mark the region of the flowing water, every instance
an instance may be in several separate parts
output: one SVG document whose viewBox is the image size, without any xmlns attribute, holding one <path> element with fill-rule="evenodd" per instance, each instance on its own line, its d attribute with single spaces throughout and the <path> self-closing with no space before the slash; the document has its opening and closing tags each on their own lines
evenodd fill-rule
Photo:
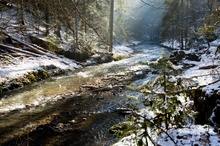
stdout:
<svg viewBox="0 0 220 146">
<path fill-rule="evenodd" d="M 130 101 L 124 95 L 125 92 L 113 94 L 109 92 L 105 93 L 95 94 L 86 93 L 82 94 L 78 94 L 74 91 L 78 91 L 82 84 L 92 84 L 96 82 L 98 77 L 100 77 L 110 73 L 117 73 L 134 65 L 140 62 L 144 62 L 157 60 L 165 49 L 157 45 L 143 43 L 134 47 L 135 52 L 128 58 L 118 61 L 92 66 L 77 70 L 77 71 L 67 76 L 56 77 L 45 81 L 38 82 L 20 89 L 6 93 L 0 95 L 0 144 L 3 145 L 62 145 L 64 146 L 69 145 L 76 146 L 80 145 L 97 146 L 110 145 L 116 141 L 116 138 L 107 131 L 113 125 L 124 120 L 124 117 L 114 112 L 116 108 L 126 106 Z"/>
</svg>

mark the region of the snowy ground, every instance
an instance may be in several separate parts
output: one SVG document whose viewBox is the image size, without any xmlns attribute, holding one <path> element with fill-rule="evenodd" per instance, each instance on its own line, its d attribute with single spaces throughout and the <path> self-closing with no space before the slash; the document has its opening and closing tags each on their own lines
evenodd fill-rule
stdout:
<svg viewBox="0 0 220 146">
<path fill-rule="evenodd" d="M 220 44 L 220 39 L 218 39 L 210 43 L 211 45 L 207 52 L 201 55 L 201 61 L 197 62 L 198 61 L 183 60 L 182 63 L 191 64 L 195 65 L 195 66 L 186 70 L 181 76 L 183 78 L 193 78 L 198 84 L 198 86 L 206 86 L 202 89 L 207 93 L 205 94 L 211 95 L 214 90 L 220 92 L 220 68 L 220 56 L 219 52 L 218 54 L 215 53 L 217 48 Z M 173 47 L 178 50 L 179 49 L 179 45 L 178 42 L 174 42 L 172 45 L 170 41 L 163 43 L 163 45 L 169 47 Z M 187 54 L 191 52 L 194 52 L 196 48 L 193 48 L 185 52 Z M 217 67 L 213 68 L 210 66 L 215 66 Z"/>
<path fill-rule="evenodd" d="M 220 135 L 214 132 L 212 127 L 210 127 L 207 125 L 192 125 L 191 127 L 179 129 L 173 129 L 168 131 L 168 133 L 170 137 L 164 133 L 160 136 L 156 138 L 156 141 L 158 145 L 159 146 L 219 146 L 220 144 Z M 137 141 L 135 138 L 135 134 L 133 134 L 129 136 L 122 139 L 117 143 L 113 145 L 115 146 L 137 146 Z M 170 136 L 176 143 L 176 145 L 175 145 L 173 141 L 171 141 Z M 153 146 L 153 144 L 149 142 L 149 146 Z"/>
<path fill-rule="evenodd" d="M 113 49 L 113 53 L 115 58 L 122 56 L 122 57 L 126 57 L 130 55 L 130 54 L 134 52 L 134 50 L 129 46 L 136 45 L 137 45 L 141 43 L 142 42 L 138 41 L 132 40 L 130 44 L 129 43 L 117 45 L 115 45 Z"/>
<path fill-rule="evenodd" d="M 29 72 L 40 69 L 42 65 L 43 66 L 46 66 L 53 65 L 59 68 L 66 70 L 76 68 L 77 68 L 81 67 L 71 60 L 66 58 L 59 57 L 56 59 L 50 58 L 46 56 L 41 56 L 43 57 L 24 57 L 10 58 L 10 61 L 0 61 L 0 83 L 4 82 L 8 80 L 12 80 L 19 77 L 23 76 Z"/>
<path fill-rule="evenodd" d="M 210 49 L 209 47 L 210 54 L 203 54 L 201 57 L 201 61 L 199 62 L 187 62 L 190 63 L 195 64 L 195 66 L 185 71 L 185 72 L 183 75 L 183 77 L 191 78 L 194 77 L 194 79 L 198 84 L 200 86 L 206 86 L 202 89 L 206 92 L 207 95 L 212 95 L 214 90 L 220 93 L 220 54 L 216 55 L 215 54 L 216 50 L 218 45 L 220 45 L 220 40 L 215 40 L 217 41 L 212 42 Z M 218 66 L 215 68 L 207 68 L 208 66 Z M 204 69 L 204 67 L 205 67 L 207 69 Z M 217 83 L 214 83 L 215 82 Z"/>
</svg>

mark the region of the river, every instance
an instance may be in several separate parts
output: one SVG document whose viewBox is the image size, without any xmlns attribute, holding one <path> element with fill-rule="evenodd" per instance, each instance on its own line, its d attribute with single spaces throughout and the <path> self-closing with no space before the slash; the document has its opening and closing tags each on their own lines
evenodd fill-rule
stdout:
<svg viewBox="0 0 220 146">
<path fill-rule="evenodd" d="M 136 46 L 132 46 L 135 52 L 127 58 L 122 60 L 83 68 L 65 76 L 54 77 L 50 79 L 32 84 L 20 89 L 0 94 L 0 145 L 19 145 L 23 146 L 28 145 L 34 146 L 45 145 L 52 146 L 56 145 L 63 146 L 109 146 L 118 140 L 111 134 L 107 131 L 111 126 L 121 121 L 125 120 L 124 116 L 118 114 L 113 111 L 120 107 L 124 107 L 130 103 L 130 99 L 126 98 L 126 91 L 124 90 L 116 93 L 106 92 L 94 94 L 88 92 L 81 94 L 78 92 L 81 85 L 97 84 L 98 78 L 113 73 L 119 73 L 141 62 L 155 61 L 162 56 L 163 50 L 167 51 L 166 49 L 155 44 L 142 43 Z"/>
</svg>

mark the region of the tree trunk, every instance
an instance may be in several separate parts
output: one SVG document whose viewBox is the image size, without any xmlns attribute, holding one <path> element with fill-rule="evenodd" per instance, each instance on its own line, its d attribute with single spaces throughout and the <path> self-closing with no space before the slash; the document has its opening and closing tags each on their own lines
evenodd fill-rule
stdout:
<svg viewBox="0 0 220 146">
<path fill-rule="evenodd" d="M 84 17 L 84 20 L 82 20 L 83 27 L 85 35 L 87 33 L 87 29 L 86 22 L 87 21 L 86 18 L 86 7 L 87 5 L 86 0 L 84 0 L 84 4 L 83 11 L 84 15 L 83 13 Z"/>
<path fill-rule="evenodd" d="M 111 0 L 110 16 L 109 31 L 109 52 L 112 52 L 113 48 L 113 30 L 114 16 L 114 0 Z"/>
<path fill-rule="evenodd" d="M 166 60 L 164 60 L 163 65 L 163 76 L 164 84 L 163 82 L 164 89 L 164 93 L 168 93 L 167 92 L 167 85 L 166 80 L 167 82 L 166 77 L 166 68 L 167 68 L 166 64 L 167 66 L 166 62 L 167 64 Z M 165 126 L 167 131 L 169 127 L 168 120 L 169 120 L 168 115 L 167 109 L 165 109 Z M 168 102 L 167 99 L 166 94 L 164 94 L 163 97 L 163 101 L 165 106 L 167 106 Z"/>
<path fill-rule="evenodd" d="M 25 9 L 24 5 L 24 1 L 22 0 L 20 0 L 20 23 L 21 25 L 25 25 L 24 10 L 25 12 L 24 8 Z"/>
<path fill-rule="evenodd" d="M 189 22 L 189 0 L 187 0 L 186 7 L 186 15 L 187 19 L 186 17 L 185 29 L 184 29 L 185 31 L 184 36 L 185 34 L 184 39 L 185 37 L 185 43 L 184 44 L 185 48 L 186 48 L 188 41 L 187 37 L 188 39 Z"/>
<path fill-rule="evenodd" d="M 75 47 L 78 48 L 78 17 L 76 9 L 75 12 Z"/>
<path fill-rule="evenodd" d="M 74 12 L 75 22 L 74 26 L 75 24 L 74 29 L 74 39 L 75 37 L 74 43 L 74 47 L 77 48 L 78 48 L 78 19 L 77 6 L 77 2 L 78 1 L 74 0 L 74 4 L 75 8 Z"/>
<path fill-rule="evenodd" d="M 181 32 L 180 37 L 180 46 L 183 51 L 184 47 L 184 26 L 185 28 L 184 23 L 184 7 L 183 0 L 181 0 L 181 9 L 180 14 L 181 12 L 180 16 L 181 14 L 180 27 L 180 34 Z"/>
<path fill-rule="evenodd" d="M 46 25 L 45 23 L 46 30 L 45 35 L 48 36 L 49 34 L 49 22 L 50 24 L 49 19 L 49 1 L 47 0 L 45 3 L 45 9 L 44 16 L 45 14 L 45 19 Z"/>
</svg>

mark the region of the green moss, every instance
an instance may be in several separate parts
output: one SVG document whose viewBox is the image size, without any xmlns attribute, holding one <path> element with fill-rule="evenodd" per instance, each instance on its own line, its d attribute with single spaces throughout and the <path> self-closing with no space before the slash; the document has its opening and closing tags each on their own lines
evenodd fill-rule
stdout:
<svg viewBox="0 0 220 146">
<path fill-rule="evenodd" d="M 23 87 L 25 85 L 21 82 L 23 81 L 19 78 L 15 80 L 14 80 L 11 85 L 12 90 L 13 89 L 21 87 Z"/>
<path fill-rule="evenodd" d="M 37 81 L 37 80 L 34 74 L 33 73 L 29 73 L 27 76 L 27 78 L 31 81 Z"/>
<path fill-rule="evenodd" d="M 121 122 L 113 126 L 108 130 L 116 136 L 122 138 L 130 135 L 136 132 L 135 131 L 136 129 L 134 123 L 133 125 L 132 122 Z"/>
<path fill-rule="evenodd" d="M 32 42 L 33 43 L 39 45 L 41 47 L 56 53 L 60 52 L 62 49 L 63 48 L 59 48 L 57 44 L 58 44 L 58 40 L 56 38 L 49 36 L 45 38 L 44 39 L 33 36 L 29 36 L 29 37 Z"/>
<path fill-rule="evenodd" d="M 36 71 L 32 73 L 35 77 L 36 80 L 38 81 L 39 80 L 38 71 Z"/>
<path fill-rule="evenodd" d="M 136 90 L 134 85 L 130 84 L 132 85 L 128 85 L 127 88 L 126 86 L 127 90 L 135 91 Z"/>
<path fill-rule="evenodd" d="M 149 62 L 140 62 L 141 65 L 149 65 Z"/>
<path fill-rule="evenodd" d="M 56 53 L 60 52 L 62 49 L 58 47 L 57 43 L 58 45 L 58 39 L 54 37 L 50 36 L 45 38 L 46 39 L 45 44 L 47 46 L 48 50 L 49 50 Z"/>
<path fill-rule="evenodd" d="M 50 76 L 49 72 L 48 72 L 45 70 L 39 70 L 38 73 L 38 78 L 43 79 L 49 78 Z"/>
<path fill-rule="evenodd" d="M 124 59 L 126 57 L 124 56 L 120 56 L 122 55 L 115 57 L 113 57 L 114 62 L 115 61 L 118 61 Z"/>
</svg>

